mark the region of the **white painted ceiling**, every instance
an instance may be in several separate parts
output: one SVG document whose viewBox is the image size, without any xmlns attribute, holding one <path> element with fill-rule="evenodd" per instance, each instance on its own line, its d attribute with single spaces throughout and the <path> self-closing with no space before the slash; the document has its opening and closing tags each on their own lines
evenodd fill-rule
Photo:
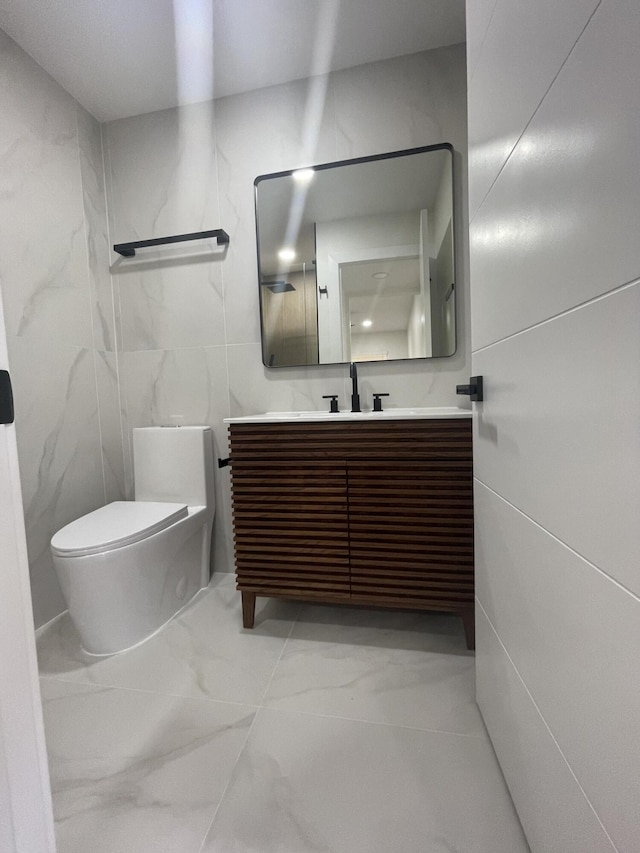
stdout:
<svg viewBox="0 0 640 853">
<path fill-rule="evenodd" d="M 350 320 L 353 334 L 371 334 L 398 331 L 406 332 L 409 324 L 414 296 L 420 293 L 420 283 L 419 260 L 415 258 L 393 258 L 380 261 L 345 264 L 341 265 L 341 280 L 343 292 L 348 299 Z M 373 278 L 374 274 L 386 272 L 388 277 L 382 280 Z M 371 327 L 362 327 L 362 322 L 365 318 L 372 321 Z"/>
<path fill-rule="evenodd" d="M 464 0 L 0 0 L 0 26 L 100 122 L 261 88 L 322 73 L 456 43 L 465 40 Z"/>
</svg>

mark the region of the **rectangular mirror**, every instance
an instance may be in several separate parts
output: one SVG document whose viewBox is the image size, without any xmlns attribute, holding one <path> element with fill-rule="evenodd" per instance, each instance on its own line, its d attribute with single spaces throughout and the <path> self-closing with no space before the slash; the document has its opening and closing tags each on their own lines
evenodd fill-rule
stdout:
<svg viewBox="0 0 640 853">
<path fill-rule="evenodd" d="M 256 216 L 263 364 L 276 367 L 451 356 L 456 349 L 455 270 L 453 230 L 453 149 L 448 143 L 262 176 L 255 179 Z"/>
</svg>

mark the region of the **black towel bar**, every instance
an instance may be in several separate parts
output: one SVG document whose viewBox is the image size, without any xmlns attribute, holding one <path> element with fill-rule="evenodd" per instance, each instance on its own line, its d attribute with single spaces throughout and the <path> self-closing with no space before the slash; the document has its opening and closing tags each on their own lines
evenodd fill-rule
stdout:
<svg viewBox="0 0 640 853">
<path fill-rule="evenodd" d="M 229 235 L 222 229 L 216 229 L 205 231 L 165 237 L 126 243 L 115 244 L 113 247 L 114 251 L 125 257 L 133 257 L 136 253 L 136 249 L 141 248 L 196 240 L 207 238 L 216 238 L 219 245 L 224 245 L 230 242 Z"/>
</svg>

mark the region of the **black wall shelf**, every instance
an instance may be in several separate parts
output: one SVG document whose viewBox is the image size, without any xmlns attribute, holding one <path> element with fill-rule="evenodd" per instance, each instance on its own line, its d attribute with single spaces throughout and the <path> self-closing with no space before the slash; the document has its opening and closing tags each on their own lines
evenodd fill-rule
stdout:
<svg viewBox="0 0 640 853">
<path fill-rule="evenodd" d="M 211 230 L 165 237 L 126 243 L 115 244 L 113 247 L 114 251 L 125 257 L 134 257 L 137 249 L 142 248 L 184 242 L 208 238 L 216 238 L 218 245 L 224 245 L 229 244 L 230 240 L 229 235 L 222 229 Z"/>
</svg>

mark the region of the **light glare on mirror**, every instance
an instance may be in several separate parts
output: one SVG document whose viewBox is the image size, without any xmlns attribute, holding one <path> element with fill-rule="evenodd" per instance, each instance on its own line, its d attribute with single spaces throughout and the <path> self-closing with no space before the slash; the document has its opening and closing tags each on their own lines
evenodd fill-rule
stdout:
<svg viewBox="0 0 640 853">
<path fill-rule="evenodd" d="M 296 257 L 296 252 L 290 248 L 284 247 L 278 251 L 278 258 L 283 261 L 288 262 L 293 261 Z"/>
<path fill-rule="evenodd" d="M 313 178 L 315 173 L 313 169 L 309 168 L 300 169 L 293 172 L 292 176 L 295 181 L 300 184 L 308 184 Z"/>
</svg>

